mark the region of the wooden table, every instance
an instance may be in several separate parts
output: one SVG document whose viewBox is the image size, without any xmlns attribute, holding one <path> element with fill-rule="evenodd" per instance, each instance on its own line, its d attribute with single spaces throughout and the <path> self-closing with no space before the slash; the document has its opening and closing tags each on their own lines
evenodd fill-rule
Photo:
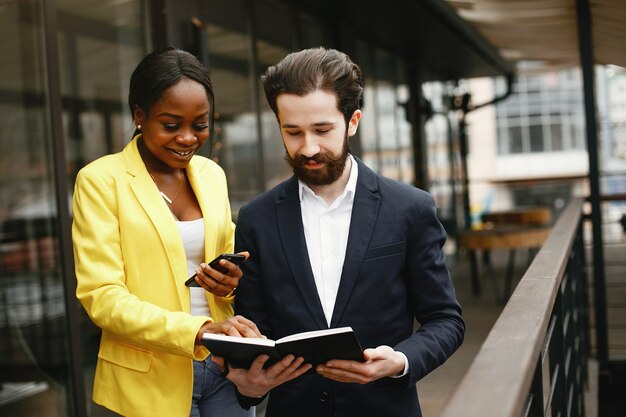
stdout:
<svg viewBox="0 0 626 417">
<path fill-rule="evenodd" d="M 478 267 L 477 252 L 482 250 L 482 261 L 493 284 L 497 302 L 506 302 L 511 292 L 511 285 L 515 267 L 516 252 L 521 249 L 528 249 L 529 259 L 528 264 L 536 252 L 542 245 L 550 233 L 552 221 L 552 210 L 548 207 L 527 207 L 511 210 L 487 213 L 482 216 L 484 223 L 489 227 L 479 230 L 464 230 L 459 233 L 459 244 L 461 248 L 468 250 L 471 268 L 472 290 L 477 297 L 481 293 Z M 504 291 L 501 296 L 491 260 L 491 250 L 502 249 L 509 251 L 508 262 L 506 270 Z"/>
<path fill-rule="evenodd" d="M 522 225 L 547 225 L 552 224 L 552 210 L 550 207 L 542 206 L 533 206 L 531 207 L 522 207 L 511 210 L 501 211 L 497 211 L 486 213 L 481 216 L 483 223 L 492 223 L 496 225 L 504 224 L 507 225 L 513 224 Z"/>
</svg>

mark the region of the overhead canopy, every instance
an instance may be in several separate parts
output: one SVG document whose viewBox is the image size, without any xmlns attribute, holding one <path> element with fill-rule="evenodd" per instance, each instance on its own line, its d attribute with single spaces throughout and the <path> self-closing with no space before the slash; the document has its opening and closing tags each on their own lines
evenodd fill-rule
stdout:
<svg viewBox="0 0 626 417">
<path fill-rule="evenodd" d="M 457 10 L 460 16 L 471 24 L 492 44 L 498 48 L 503 56 L 511 61 L 543 61 L 547 67 L 571 67 L 580 65 L 576 8 L 576 0 L 447 0 Z M 626 2 L 622 0 L 590 0 L 594 58 L 596 64 L 612 64 L 626 68 Z"/>
<path fill-rule="evenodd" d="M 458 15 L 450 5 L 442 0 L 363 0 L 356 2 L 329 0 L 301 0 L 296 3 L 303 11 L 307 10 L 330 17 L 347 30 L 353 31 L 356 36 L 408 57 L 414 61 L 423 80 L 448 80 L 481 76 L 511 75 L 515 68 L 475 29 Z"/>
</svg>

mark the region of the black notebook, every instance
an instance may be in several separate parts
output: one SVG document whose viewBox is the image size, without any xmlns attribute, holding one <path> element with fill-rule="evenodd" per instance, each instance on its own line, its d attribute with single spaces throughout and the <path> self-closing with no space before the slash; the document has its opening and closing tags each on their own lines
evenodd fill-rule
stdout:
<svg viewBox="0 0 626 417">
<path fill-rule="evenodd" d="M 203 333 L 202 343 L 214 354 L 225 358 L 235 368 L 249 368 L 252 362 L 261 354 L 269 354 L 269 359 L 266 363 L 266 367 L 276 362 L 286 355 L 291 354 L 305 359 L 305 363 L 309 363 L 315 366 L 331 359 L 347 359 L 364 362 L 363 351 L 357 338 L 351 327 L 337 328 L 299 333 L 281 338 L 275 341 L 270 339 L 258 338 L 245 338 L 229 336 L 221 334 Z"/>
</svg>

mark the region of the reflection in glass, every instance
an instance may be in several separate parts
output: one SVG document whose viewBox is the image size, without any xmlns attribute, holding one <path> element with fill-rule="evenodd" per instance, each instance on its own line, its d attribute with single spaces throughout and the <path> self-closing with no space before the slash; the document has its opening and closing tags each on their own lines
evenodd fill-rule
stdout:
<svg viewBox="0 0 626 417">
<path fill-rule="evenodd" d="M 62 117 L 69 189 L 73 189 L 75 175 L 83 166 L 103 155 L 119 151 L 130 141 L 134 128 L 127 104 L 128 86 L 131 73 L 145 53 L 142 2 L 138 0 L 107 2 L 95 0 L 57 0 L 58 37 L 62 103 Z M 91 402 L 91 391 L 100 338 L 100 330 L 94 325 L 81 308 L 80 327 L 81 344 L 83 351 L 86 404 L 91 417 L 111 416 L 110 412 Z"/>
<path fill-rule="evenodd" d="M 269 66 L 276 64 L 288 54 L 297 48 L 295 44 L 295 32 L 292 25 L 288 23 L 293 21 L 292 12 L 281 5 L 261 2 L 255 2 L 255 26 L 257 30 L 256 36 L 257 68 L 257 77 L 261 76 Z M 291 169 L 284 160 L 285 152 L 279 128 L 274 114 L 267 103 L 261 83 L 259 81 L 259 101 L 263 147 L 265 189 L 271 188 L 287 178 L 291 175 Z"/>
<path fill-rule="evenodd" d="M 67 353 L 66 321 L 62 273 L 59 256 L 56 203 L 52 173 L 53 169 L 50 114 L 42 17 L 42 1 L 22 0 L 4 3 L 0 10 L 0 35 L 2 39 L 2 57 L 5 61 L 0 64 L 0 145 L 3 155 L 0 164 L 0 395 L 0 415 L 41 415 L 40 410 L 45 408 L 45 416 L 64 416 L 68 414 L 69 360 Z M 36 400 L 45 401 L 46 407 L 36 406 Z"/>
<path fill-rule="evenodd" d="M 105 154 L 120 151 L 131 138 L 133 127 L 127 104 L 129 75 L 144 54 L 141 1 L 137 0 L 118 2 L 104 2 L 93 0 L 77 2 L 70 0 L 57 0 L 59 32 L 59 56 L 61 68 L 61 91 L 63 98 L 63 116 L 66 154 L 71 185 L 75 175 L 82 166 Z"/>
<path fill-rule="evenodd" d="M 433 81 L 422 84 L 423 98 L 429 102 L 433 109 L 434 115 L 424 123 L 428 160 L 428 172 L 429 186 L 428 190 L 433 196 L 437 204 L 439 218 L 447 224 L 456 224 L 457 211 L 455 188 L 455 181 L 460 180 L 460 172 L 458 172 L 458 144 L 452 139 L 456 136 L 453 126 L 457 126 L 458 122 L 454 117 L 454 113 L 447 112 L 446 103 L 448 96 L 447 84 Z"/>
<path fill-rule="evenodd" d="M 240 206 L 260 192 L 257 181 L 257 175 L 259 171 L 257 157 L 258 148 L 256 115 L 253 105 L 252 87 L 249 81 L 251 69 L 250 52 L 251 42 L 249 33 L 243 31 L 244 14 L 231 13 L 226 19 L 215 20 L 219 17 L 209 13 L 206 17 L 210 21 L 205 26 L 210 71 L 214 87 L 216 102 L 216 116 L 212 156 L 224 169 L 228 180 L 231 205 L 235 216 Z M 211 7 L 226 8 L 234 6 L 232 1 L 214 1 Z M 234 2 L 236 10 L 240 8 L 239 2 Z"/>
</svg>

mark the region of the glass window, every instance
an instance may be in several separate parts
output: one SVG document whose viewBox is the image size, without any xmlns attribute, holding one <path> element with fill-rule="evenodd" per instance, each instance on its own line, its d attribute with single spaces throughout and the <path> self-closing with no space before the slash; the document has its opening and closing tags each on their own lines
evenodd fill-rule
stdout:
<svg viewBox="0 0 626 417">
<path fill-rule="evenodd" d="M 509 147 L 510 153 L 520 153 L 524 152 L 523 136 L 521 126 L 509 126 L 508 129 Z"/>
<path fill-rule="evenodd" d="M 412 127 L 409 121 L 407 111 L 407 106 L 410 100 L 410 91 L 408 85 L 404 84 L 400 84 L 396 86 L 396 98 L 397 102 L 395 107 L 396 129 L 398 148 L 398 156 L 400 167 L 400 180 L 407 183 L 413 183 L 415 179 L 415 175 L 413 167 L 413 148 L 411 134 L 412 136 Z"/>
<path fill-rule="evenodd" d="M 85 164 L 105 154 L 119 151 L 130 141 L 134 128 L 127 104 L 129 77 L 146 50 L 143 40 L 143 21 L 141 0 L 118 2 L 102 2 L 90 0 L 77 3 L 71 0 L 58 0 L 59 58 L 61 69 L 61 91 L 63 98 L 63 109 L 65 140 L 67 159 L 72 176 Z"/>
<path fill-rule="evenodd" d="M 361 160 L 375 171 L 380 171 L 378 151 L 377 117 L 378 117 L 376 97 L 376 83 L 371 62 L 370 46 L 363 41 L 356 41 L 356 45 L 355 50 L 351 57 L 356 64 L 361 68 L 365 79 L 362 110 L 363 116 L 359 124 L 358 135 L 361 151 Z M 350 140 L 357 139 L 356 137 Z"/>
<path fill-rule="evenodd" d="M 434 197 L 438 208 L 438 216 L 447 224 L 456 224 L 456 212 L 454 184 L 460 173 L 454 172 L 456 147 L 452 140 L 456 133 L 451 131 L 453 123 L 455 126 L 458 121 L 448 119 L 454 115 L 446 111 L 445 102 L 448 92 L 446 84 L 439 82 L 429 82 L 422 85 L 423 98 L 430 103 L 435 114 L 426 121 L 424 126 L 427 146 L 425 151 L 428 156 L 428 179 L 429 183 L 428 190 Z"/>
<path fill-rule="evenodd" d="M 379 144 L 382 161 L 382 167 L 379 172 L 383 175 L 387 177 L 399 180 L 401 176 L 400 161 L 400 150 L 398 140 L 398 131 L 396 115 L 397 100 L 396 95 L 395 85 L 397 74 L 396 62 L 393 56 L 388 52 L 380 49 L 375 49 L 376 72 L 374 75 L 378 80 L 376 87 L 377 112 Z"/>
<path fill-rule="evenodd" d="M 330 28 L 326 24 L 311 16 L 307 15 L 301 15 L 299 21 L 299 34 L 300 42 L 299 49 L 322 46 L 328 47 L 332 47 L 332 42 L 329 35 L 332 33 Z"/>
<path fill-rule="evenodd" d="M 552 149 L 552 151 L 560 151 L 564 150 L 562 134 L 563 134 L 562 127 L 561 123 L 553 123 L 549 125 L 550 129 Z"/>
<path fill-rule="evenodd" d="M 256 50 L 258 63 L 256 75 L 258 79 L 266 71 L 267 67 L 277 63 L 296 47 L 296 39 L 293 13 L 286 6 L 262 1 L 256 1 L 255 6 Z M 268 105 L 260 81 L 259 84 L 259 103 L 261 118 L 261 126 L 263 142 L 263 150 L 265 189 L 271 188 L 290 176 L 292 172 L 289 166 L 284 160 L 285 152 L 279 128 L 274 114 Z"/>
<path fill-rule="evenodd" d="M 534 124 L 529 126 L 530 144 L 530 152 L 542 152 L 544 149 L 544 143 L 543 126 L 540 124 Z"/>
<path fill-rule="evenodd" d="M 361 148 L 361 158 L 367 165 L 384 176 L 398 180 L 411 183 L 414 179 L 412 139 L 411 127 L 405 107 L 410 101 L 410 92 L 406 82 L 406 75 L 400 59 L 388 51 L 381 49 L 375 49 L 363 41 L 357 40 L 351 57 L 361 68 L 364 74 L 365 81 L 363 110 L 363 116 L 360 123 L 358 140 Z M 357 140 L 356 136 L 352 141 Z"/>
<path fill-rule="evenodd" d="M 46 42 L 44 38 L 43 2 L 38 0 L 5 1 L 0 9 L 0 35 L 3 40 L 0 69 L 0 147 L 2 154 L 0 161 L 0 389 L 2 396 L 0 403 L 0 415 L 69 416 L 69 371 L 67 320 L 64 298 L 64 283 L 59 244 L 57 203 L 54 184 L 54 164 L 52 151 L 51 102 L 48 86 L 48 64 L 45 60 Z M 33 399 L 35 395 L 47 398 L 45 407 Z"/>
<path fill-rule="evenodd" d="M 504 155 L 505 154 L 511 153 L 510 148 L 510 139 L 508 133 L 508 129 L 504 126 L 500 125 L 497 130 L 497 148 L 498 154 Z"/>
<path fill-rule="evenodd" d="M 564 151 L 574 149 L 584 149 L 584 118 L 582 112 L 581 80 L 577 69 L 530 76 L 521 74 L 513 88 L 516 93 L 506 100 L 497 104 L 496 109 L 498 132 L 503 133 L 506 127 L 507 136 L 499 138 L 504 145 L 508 142 L 509 146 L 499 146 L 497 151 L 501 154 L 509 153 L 521 153 L 551 151 Z"/>
<path fill-rule="evenodd" d="M 205 5 L 208 11 L 203 17 L 208 57 L 208 66 L 213 83 L 216 103 L 216 117 L 213 143 L 212 158 L 224 168 L 229 186 L 230 201 L 235 217 L 239 207 L 263 190 L 263 184 L 258 180 L 261 167 L 258 136 L 258 122 L 254 102 L 254 84 L 250 81 L 254 75 L 254 67 L 251 60 L 251 35 L 246 28 L 244 6 L 240 0 L 211 0 Z"/>
<path fill-rule="evenodd" d="M 130 0 L 114 2 L 104 2 L 96 0 L 57 0 L 58 37 L 64 135 L 70 189 L 73 189 L 73 179 L 80 168 L 102 155 L 119 151 L 131 140 L 134 127 L 127 103 L 129 79 L 133 70 L 146 53 L 143 2 L 139 0 Z M 100 331 L 81 309 L 82 314 L 80 319 L 82 343 L 84 354 L 85 376 L 88 411 L 92 417 L 111 416 L 109 412 L 91 401 L 91 390 L 100 337 Z"/>
</svg>

